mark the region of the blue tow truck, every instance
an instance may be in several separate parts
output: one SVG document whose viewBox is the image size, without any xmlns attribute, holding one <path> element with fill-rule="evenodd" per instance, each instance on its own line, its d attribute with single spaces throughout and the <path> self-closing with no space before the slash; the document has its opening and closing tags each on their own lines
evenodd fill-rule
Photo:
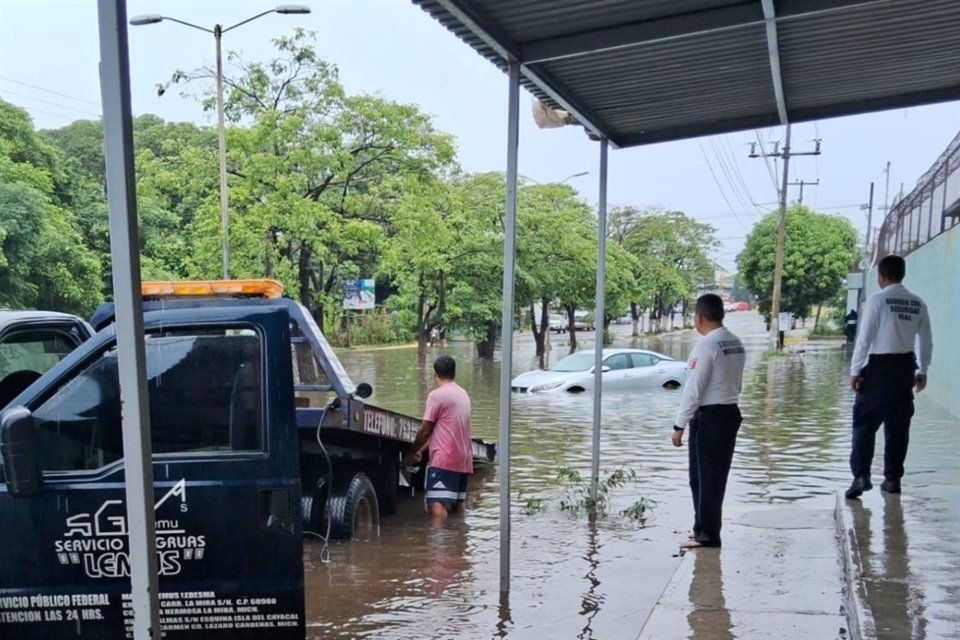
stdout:
<svg viewBox="0 0 960 640">
<path fill-rule="evenodd" d="M 416 434 L 419 420 L 365 403 L 371 386 L 353 383 L 306 308 L 280 295 L 281 285 L 272 281 L 144 283 L 145 343 L 153 458 L 162 637 L 174 639 L 304 638 L 303 536 L 308 532 L 329 539 L 377 535 L 380 516 L 394 513 L 402 479 L 401 458 Z M 62 358 L 40 376 L 21 373 L 0 385 L 14 396 L 0 410 L 0 638 L 122 638 L 131 636 L 131 602 L 116 336 L 109 304 L 97 311 L 92 321 L 97 333 L 89 337 L 89 326 L 61 327 L 40 342 L 55 353 L 44 362 Z M 475 458 L 493 462 L 495 446 L 475 440 Z M 19 322 L 21 346 L 44 327 Z M 0 345 L 0 360 L 4 354 L 26 352 Z M 10 345 L 18 343 L 10 321 Z"/>
</svg>

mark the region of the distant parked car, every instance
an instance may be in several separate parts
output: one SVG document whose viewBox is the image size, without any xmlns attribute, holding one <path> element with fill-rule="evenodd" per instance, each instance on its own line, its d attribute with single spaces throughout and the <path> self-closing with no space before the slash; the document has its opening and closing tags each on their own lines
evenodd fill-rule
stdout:
<svg viewBox="0 0 960 640">
<path fill-rule="evenodd" d="M 590 331 L 595 329 L 594 320 L 594 315 L 592 312 L 582 311 L 576 311 L 574 315 L 574 329 L 580 331 Z"/>
<path fill-rule="evenodd" d="M 22 311 L 0 310 L 0 410 L 44 373 L 94 334 L 88 322 L 69 314 L 45 311 Z"/>
<path fill-rule="evenodd" d="M 636 391 L 659 388 L 679 388 L 685 380 L 687 372 L 685 362 L 677 361 L 663 354 L 651 351 L 635 349 L 603 349 L 603 390 Z M 593 368 L 595 356 L 594 351 L 581 351 L 563 358 L 548 370 L 538 370 L 520 374 L 511 383 L 512 391 L 533 393 L 550 392 L 577 392 L 592 391 L 594 380 Z"/>
<path fill-rule="evenodd" d="M 548 319 L 549 330 L 553 332 L 563 332 L 567 330 L 567 321 L 565 316 L 557 314 L 551 314 Z"/>
</svg>

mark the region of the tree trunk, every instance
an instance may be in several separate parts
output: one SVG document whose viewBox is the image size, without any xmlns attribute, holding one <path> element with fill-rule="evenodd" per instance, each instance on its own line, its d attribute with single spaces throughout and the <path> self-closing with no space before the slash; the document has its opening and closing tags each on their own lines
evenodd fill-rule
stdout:
<svg viewBox="0 0 960 640">
<path fill-rule="evenodd" d="M 301 244 L 298 259 L 298 280 L 300 288 L 300 301 L 310 311 L 322 333 L 325 329 L 324 324 L 324 309 L 322 304 L 315 304 L 313 297 L 313 292 L 311 276 L 312 267 L 311 262 L 312 252 L 309 246 L 305 244 Z"/>
<path fill-rule="evenodd" d="M 268 231 L 264 240 L 264 278 L 273 278 L 272 272 L 273 272 L 272 266 L 271 253 L 272 248 L 271 235 L 272 235 L 270 231 Z"/>
<path fill-rule="evenodd" d="M 486 329 L 486 338 L 476 343 L 478 357 L 485 359 L 493 359 L 497 336 L 497 324 L 488 321 Z M 502 363 L 501 366 L 510 366 L 510 363 Z"/>
<path fill-rule="evenodd" d="M 822 302 L 818 304 L 815 318 L 814 331 L 818 329 L 821 316 L 822 306 Z M 805 324 L 805 318 L 804 320 L 804 326 Z"/>
<path fill-rule="evenodd" d="M 535 304 L 530 304 L 530 314 L 531 326 L 535 342 L 535 355 L 542 361 L 544 355 L 546 351 L 545 346 L 545 339 L 548 327 L 547 301 L 541 300 L 541 310 L 540 319 L 536 318 L 535 309 Z"/>
<path fill-rule="evenodd" d="M 639 337 L 639 329 L 640 311 L 637 306 L 636 302 L 632 302 L 630 306 L 631 316 L 632 322 L 632 326 L 631 337 Z"/>
<path fill-rule="evenodd" d="M 568 326 L 568 331 L 570 338 L 570 353 L 576 352 L 577 344 L 575 322 L 575 307 L 569 305 L 564 308 L 567 314 Z"/>
<path fill-rule="evenodd" d="M 416 330 L 418 349 L 418 355 L 423 357 L 426 351 L 428 335 L 427 334 L 426 323 L 427 319 L 425 314 L 426 300 L 426 296 L 424 290 L 424 276 L 421 271 L 418 280 L 419 293 L 417 304 L 417 323 Z"/>
</svg>

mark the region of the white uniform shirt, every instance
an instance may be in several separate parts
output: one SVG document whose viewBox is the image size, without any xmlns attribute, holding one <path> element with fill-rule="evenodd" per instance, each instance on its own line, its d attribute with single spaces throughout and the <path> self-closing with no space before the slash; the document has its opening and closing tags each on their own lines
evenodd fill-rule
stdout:
<svg viewBox="0 0 960 640">
<path fill-rule="evenodd" d="M 932 335 L 927 306 L 921 299 L 899 283 L 895 283 L 870 296 L 864 304 L 851 363 L 851 375 L 860 375 L 871 354 L 902 354 L 915 352 L 918 360 L 918 374 L 926 375 L 932 354 Z"/>
<path fill-rule="evenodd" d="M 717 404 L 737 404 L 741 388 L 743 370 L 745 363 L 745 351 L 741 340 L 724 326 L 708 332 L 694 347 L 689 357 L 687 377 L 682 393 L 680 406 L 675 425 L 685 429 L 698 407 Z"/>
</svg>

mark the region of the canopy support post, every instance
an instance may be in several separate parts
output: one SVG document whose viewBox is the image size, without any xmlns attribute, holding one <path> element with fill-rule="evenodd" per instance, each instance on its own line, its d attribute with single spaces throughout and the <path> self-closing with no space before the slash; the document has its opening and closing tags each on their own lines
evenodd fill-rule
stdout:
<svg viewBox="0 0 960 640">
<path fill-rule="evenodd" d="M 123 443 L 126 506 L 133 618 L 133 637 L 137 640 L 160 638 L 159 595 L 153 486 L 151 434 L 145 358 L 135 177 L 126 8 L 126 0 L 98 0 L 104 142 L 118 358 Z"/>
<path fill-rule="evenodd" d="M 500 593 L 508 593 L 510 588 L 511 502 L 510 483 L 510 424 L 514 315 L 514 284 L 516 249 L 515 245 L 517 205 L 520 63 L 512 59 L 509 63 L 509 69 L 506 194 L 504 242 L 503 301 L 502 310 L 499 433 L 498 449 L 500 517 Z"/>
<path fill-rule="evenodd" d="M 600 147 L 597 266 L 594 321 L 595 333 L 595 354 L 593 404 L 592 457 L 590 495 L 595 505 L 598 491 L 600 458 L 600 441 L 602 385 L 602 368 L 605 327 L 605 278 L 606 256 L 607 198 L 608 152 L 609 144 L 607 138 L 601 138 Z"/>
</svg>

